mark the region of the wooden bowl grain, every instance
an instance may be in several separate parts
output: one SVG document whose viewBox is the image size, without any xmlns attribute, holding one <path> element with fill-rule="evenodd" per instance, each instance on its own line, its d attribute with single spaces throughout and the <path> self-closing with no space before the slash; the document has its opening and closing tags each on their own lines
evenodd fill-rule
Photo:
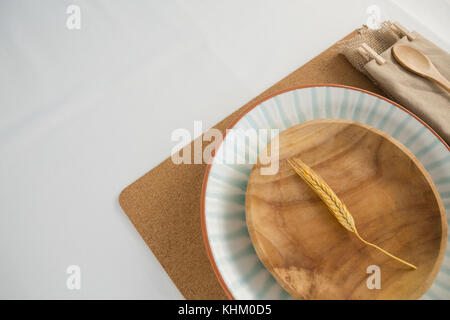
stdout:
<svg viewBox="0 0 450 320">
<path fill-rule="evenodd" d="M 297 299 L 416 299 L 421 297 L 431 285 L 441 266 L 446 247 L 447 225 L 444 207 L 435 186 L 423 166 L 409 150 L 391 137 L 369 126 L 351 121 L 332 119 L 320 119 L 299 124 L 279 134 L 279 169 L 276 175 L 261 175 L 259 162 L 253 167 L 248 183 L 246 197 L 246 216 L 249 232 L 256 251 L 262 262 L 284 289 Z M 287 163 L 286 158 L 298 156 L 324 179 L 346 205 L 353 216 L 358 230 L 362 237 L 418 267 L 415 271 L 360 242 L 354 235 L 341 226 L 314 192 L 296 174 Z M 367 283 L 369 276 L 367 268 L 374 265 L 380 267 L 381 289 L 370 289 Z"/>
</svg>

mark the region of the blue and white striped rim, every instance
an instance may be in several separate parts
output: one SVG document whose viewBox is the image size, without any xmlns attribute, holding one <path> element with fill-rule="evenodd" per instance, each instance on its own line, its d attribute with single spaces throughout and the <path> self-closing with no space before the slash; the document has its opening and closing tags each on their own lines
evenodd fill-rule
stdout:
<svg viewBox="0 0 450 320">
<path fill-rule="evenodd" d="M 341 86 L 320 85 L 292 89 L 273 96 L 252 108 L 234 124 L 233 129 L 252 129 L 269 128 L 283 130 L 306 121 L 322 118 L 333 118 L 357 121 L 374 127 L 392 136 L 411 150 L 426 168 L 434 182 L 442 199 L 448 217 L 450 209 L 450 153 L 447 145 L 429 128 L 401 107 L 381 97 L 359 89 Z M 250 239 L 245 220 L 245 192 L 252 165 L 223 164 L 220 148 L 229 148 L 230 144 L 226 138 L 218 148 L 213 162 L 206 171 L 203 189 L 202 220 L 206 247 L 216 273 L 226 292 L 235 299 L 293 299 L 282 288 L 265 268 L 257 256 Z M 423 299 L 450 299 L 450 246 L 447 238 L 447 248 L 442 267 L 435 281 Z M 250 146 L 248 152 L 256 152 L 257 148 Z M 245 153 L 238 156 L 245 157 Z"/>
</svg>

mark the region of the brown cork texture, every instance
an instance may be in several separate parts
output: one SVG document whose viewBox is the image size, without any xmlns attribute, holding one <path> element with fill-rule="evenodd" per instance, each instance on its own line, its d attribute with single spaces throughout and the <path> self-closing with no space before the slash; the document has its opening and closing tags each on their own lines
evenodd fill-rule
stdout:
<svg viewBox="0 0 450 320">
<path fill-rule="evenodd" d="M 207 256 L 203 242 L 201 227 L 200 210 L 200 202 L 203 178 L 206 164 L 198 165 L 175 165 L 170 157 L 128 187 L 120 194 L 119 201 L 121 206 L 144 240 L 155 255 L 169 276 L 186 299 L 228 299 L 219 283 L 214 273 Z M 384 95 L 370 80 L 351 66 L 344 56 L 338 54 L 336 43 L 331 47 L 243 106 L 214 127 L 223 130 L 228 127 L 237 116 L 247 108 L 263 98 L 281 90 L 296 86 L 324 83 L 346 85 L 360 88 Z M 356 34 L 356 31 L 346 37 L 346 39 Z"/>
</svg>

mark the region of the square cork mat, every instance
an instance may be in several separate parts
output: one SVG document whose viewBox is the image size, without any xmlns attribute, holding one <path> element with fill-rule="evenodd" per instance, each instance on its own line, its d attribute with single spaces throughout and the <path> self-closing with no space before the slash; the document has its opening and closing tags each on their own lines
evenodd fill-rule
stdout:
<svg viewBox="0 0 450 320">
<path fill-rule="evenodd" d="M 218 281 L 209 262 L 205 249 L 202 236 L 200 213 L 200 202 L 203 178 L 206 164 L 175 165 L 170 157 L 164 161 L 122 191 L 119 197 L 120 205 L 144 240 L 157 258 L 169 276 L 186 299 L 228 299 Z M 346 85 L 364 89 L 386 96 L 370 80 L 351 66 L 343 56 L 338 54 L 334 45 L 262 93 L 227 117 L 214 127 L 223 132 L 241 112 L 250 106 L 275 92 L 295 86 L 324 83 Z M 355 36 L 356 30 L 343 39 Z M 193 148 L 192 143 L 184 148 Z"/>
</svg>

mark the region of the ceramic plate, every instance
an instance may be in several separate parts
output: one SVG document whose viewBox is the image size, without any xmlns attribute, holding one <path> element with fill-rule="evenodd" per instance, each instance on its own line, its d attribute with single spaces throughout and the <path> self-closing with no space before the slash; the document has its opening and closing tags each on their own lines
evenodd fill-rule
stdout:
<svg viewBox="0 0 450 320">
<path fill-rule="evenodd" d="M 249 129 L 279 129 L 280 132 L 302 122 L 322 118 L 335 118 L 357 121 L 376 128 L 392 136 L 412 151 L 428 171 L 439 192 L 448 215 L 450 208 L 450 153 L 446 144 L 427 125 L 400 106 L 380 96 L 358 89 L 348 87 L 331 85 L 320 85 L 290 89 L 276 94 L 253 106 L 237 119 L 231 127 L 236 132 L 244 132 Z M 241 160 L 251 158 L 257 155 L 258 146 L 253 146 L 250 141 L 248 148 L 235 148 L 236 144 L 245 143 L 246 135 L 228 134 L 217 148 L 213 163 L 207 167 L 203 184 L 201 217 L 204 240 L 211 263 L 220 283 L 229 297 L 236 299 L 291 299 L 265 268 L 257 256 L 250 239 L 245 220 L 245 192 L 249 175 L 253 164 L 232 164 L 226 157 L 231 148 Z M 425 299 L 450 299 L 450 246 L 447 238 L 447 249 L 441 270 L 429 291 L 422 297 Z"/>
</svg>

